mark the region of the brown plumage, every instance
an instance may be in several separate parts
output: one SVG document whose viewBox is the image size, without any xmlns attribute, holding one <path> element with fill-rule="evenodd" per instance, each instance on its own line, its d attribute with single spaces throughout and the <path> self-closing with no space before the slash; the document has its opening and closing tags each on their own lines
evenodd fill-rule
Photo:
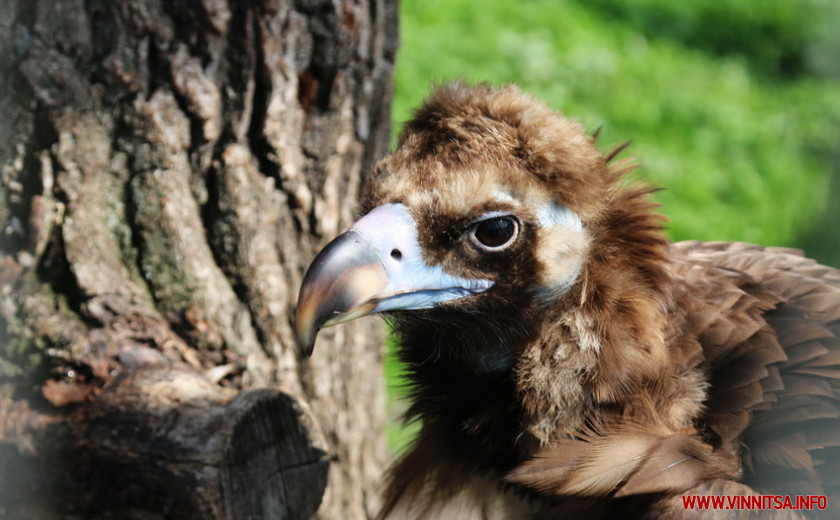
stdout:
<svg viewBox="0 0 840 520">
<path fill-rule="evenodd" d="M 372 312 L 391 313 L 412 384 L 408 419 L 422 424 L 417 440 L 389 471 L 382 517 L 398 512 L 413 517 L 452 516 L 453 505 L 513 518 L 595 518 L 692 517 L 677 501 L 684 493 L 827 495 L 830 508 L 840 500 L 840 272 L 805 258 L 798 251 L 733 243 L 669 242 L 662 233 L 662 219 L 648 198 L 651 189 L 625 182 L 626 164 L 608 165 L 615 154 L 602 155 L 579 125 L 512 88 L 454 85 L 438 88 L 405 126 L 397 150 L 378 164 L 362 197 L 362 220 L 315 261 L 301 292 L 299 326 L 303 340 L 311 345 L 318 328 Z M 379 290 L 346 289 L 362 261 L 334 260 L 344 243 L 363 236 L 364 248 L 377 250 L 364 269 L 377 265 Z M 397 270 L 418 264 L 407 286 Z M 399 230 L 388 236 L 391 220 Z"/>
</svg>

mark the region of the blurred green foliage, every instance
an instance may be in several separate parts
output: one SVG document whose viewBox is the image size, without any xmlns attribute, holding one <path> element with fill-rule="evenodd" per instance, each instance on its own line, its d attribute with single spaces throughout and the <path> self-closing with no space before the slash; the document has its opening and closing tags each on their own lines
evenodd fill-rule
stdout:
<svg viewBox="0 0 840 520">
<path fill-rule="evenodd" d="M 620 20 L 629 27 L 646 35 L 669 40 L 676 44 L 700 50 L 714 56 L 739 56 L 749 61 L 752 72 L 789 79 L 830 67 L 830 61 L 836 58 L 837 45 L 840 41 L 836 28 L 839 4 L 834 0 L 687 0 L 676 2 L 667 2 L 660 0 L 589 0 L 586 4 L 601 12 L 607 18 Z"/>
<path fill-rule="evenodd" d="M 456 79 L 517 84 L 528 93 L 584 123 L 589 130 L 602 129 L 600 141 L 605 149 L 631 139 L 633 145 L 622 155 L 635 157 L 640 166 L 637 176 L 665 189 L 655 196 L 671 219 L 668 232 L 673 239 L 738 240 L 771 245 L 808 246 L 808 254 L 840 267 L 840 71 L 840 3 L 835 0 L 623 0 L 511 0 L 488 2 L 469 0 L 401 0 L 401 44 L 396 73 L 396 96 L 393 113 L 395 132 L 427 94 L 432 83 Z M 387 376 L 394 382 L 397 368 L 392 361 Z M 406 436 L 395 433 L 395 443 Z"/>
</svg>

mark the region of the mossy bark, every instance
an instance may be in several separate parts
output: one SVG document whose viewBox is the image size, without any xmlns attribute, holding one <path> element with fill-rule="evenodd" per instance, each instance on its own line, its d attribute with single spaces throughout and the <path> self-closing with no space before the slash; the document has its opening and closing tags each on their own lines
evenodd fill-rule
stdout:
<svg viewBox="0 0 840 520">
<path fill-rule="evenodd" d="M 0 177 L 0 511 L 8 514 L 159 517 L 190 518 L 190 508 L 175 508 L 176 497 L 200 492 L 189 485 L 216 486 L 195 518 L 236 518 L 251 496 L 243 483 L 264 474 L 242 460 L 261 460 L 258 445 L 243 459 L 223 450 L 208 450 L 204 469 L 162 488 L 131 472 L 154 471 L 161 459 L 182 460 L 185 443 L 158 432 L 173 452 L 146 452 L 132 438 L 111 440 L 97 424 L 111 424 L 118 410 L 121 421 L 154 420 L 149 417 L 188 417 L 198 409 L 191 399 L 162 401 L 154 395 L 167 385 L 141 385 L 124 395 L 125 382 L 180 373 L 213 396 L 206 411 L 221 421 L 214 443 L 236 434 L 257 444 L 270 442 L 261 433 L 279 431 L 253 418 L 282 408 L 324 434 L 301 437 L 314 449 L 313 480 L 329 461 L 329 474 L 318 518 L 368 518 L 377 506 L 378 479 L 385 459 L 381 332 L 375 323 L 362 321 L 321 334 L 318 357 L 305 360 L 291 330 L 293 311 L 302 272 L 318 248 L 353 221 L 355 197 L 372 162 L 387 151 L 393 64 L 396 47 L 396 4 L 389 0 L 318 1 L 148 0 L 3 0 L 0 15 Z M 279 495 L 269 497 L 271 486 L 253 486 L 277 512 Z M 239 391 L 240 410 L 226 414 L 226 402 Z M 133 493 L 102 495 L 119 487 L 122 478 Z M 246 396 L 270 388 L 269 402 Z"/>
</svg>

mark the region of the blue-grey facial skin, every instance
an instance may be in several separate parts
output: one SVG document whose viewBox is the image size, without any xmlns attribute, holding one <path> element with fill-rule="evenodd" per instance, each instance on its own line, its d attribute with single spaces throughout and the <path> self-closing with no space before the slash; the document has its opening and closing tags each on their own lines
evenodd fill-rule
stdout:
<svg viewBox="0 0 840 520">
<path fill-rule="evenodd" d="M 297 331 L 300 342 L 311 355 L 317 333 L 320 328 L 333 325 L 369 314 L 388 311 L 426 309 L 434 307 L 444 302 L 484 292 L 494 284 L 491 280 L 461 278 L 447 273 L 439 266 L 430 266 L 424 261 L 417 237 L 417 225 L 405 205 L 393 203 L 377 207 L 355 223 L 351 229 L 328 244 L 315 259 L 304 277 L 298 301 Z"/>
</svg>

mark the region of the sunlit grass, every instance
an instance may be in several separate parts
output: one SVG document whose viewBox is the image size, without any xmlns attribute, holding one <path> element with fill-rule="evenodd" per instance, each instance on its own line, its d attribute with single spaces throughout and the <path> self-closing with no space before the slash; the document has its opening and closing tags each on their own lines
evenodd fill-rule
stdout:
<svg viewBox="0 0 840 520">
<path fill-rule="evenodd" d="M 404 374 L 404 366 L 398 359 L 395 352 L 395 343 L 397 339 L 393 333 L 389 333 L 385 362 L 385 376 L 388 396 L 387 403 L 387 412 L 390 420 L 387 426 L 387 436 L 389 445 L 394 453 L 401 453 L 416 434 L 420 425 L 416 423 L 403 426 L 401 420 L 406 404 L 405 398 L 408 391 Z"/>
</svg>

